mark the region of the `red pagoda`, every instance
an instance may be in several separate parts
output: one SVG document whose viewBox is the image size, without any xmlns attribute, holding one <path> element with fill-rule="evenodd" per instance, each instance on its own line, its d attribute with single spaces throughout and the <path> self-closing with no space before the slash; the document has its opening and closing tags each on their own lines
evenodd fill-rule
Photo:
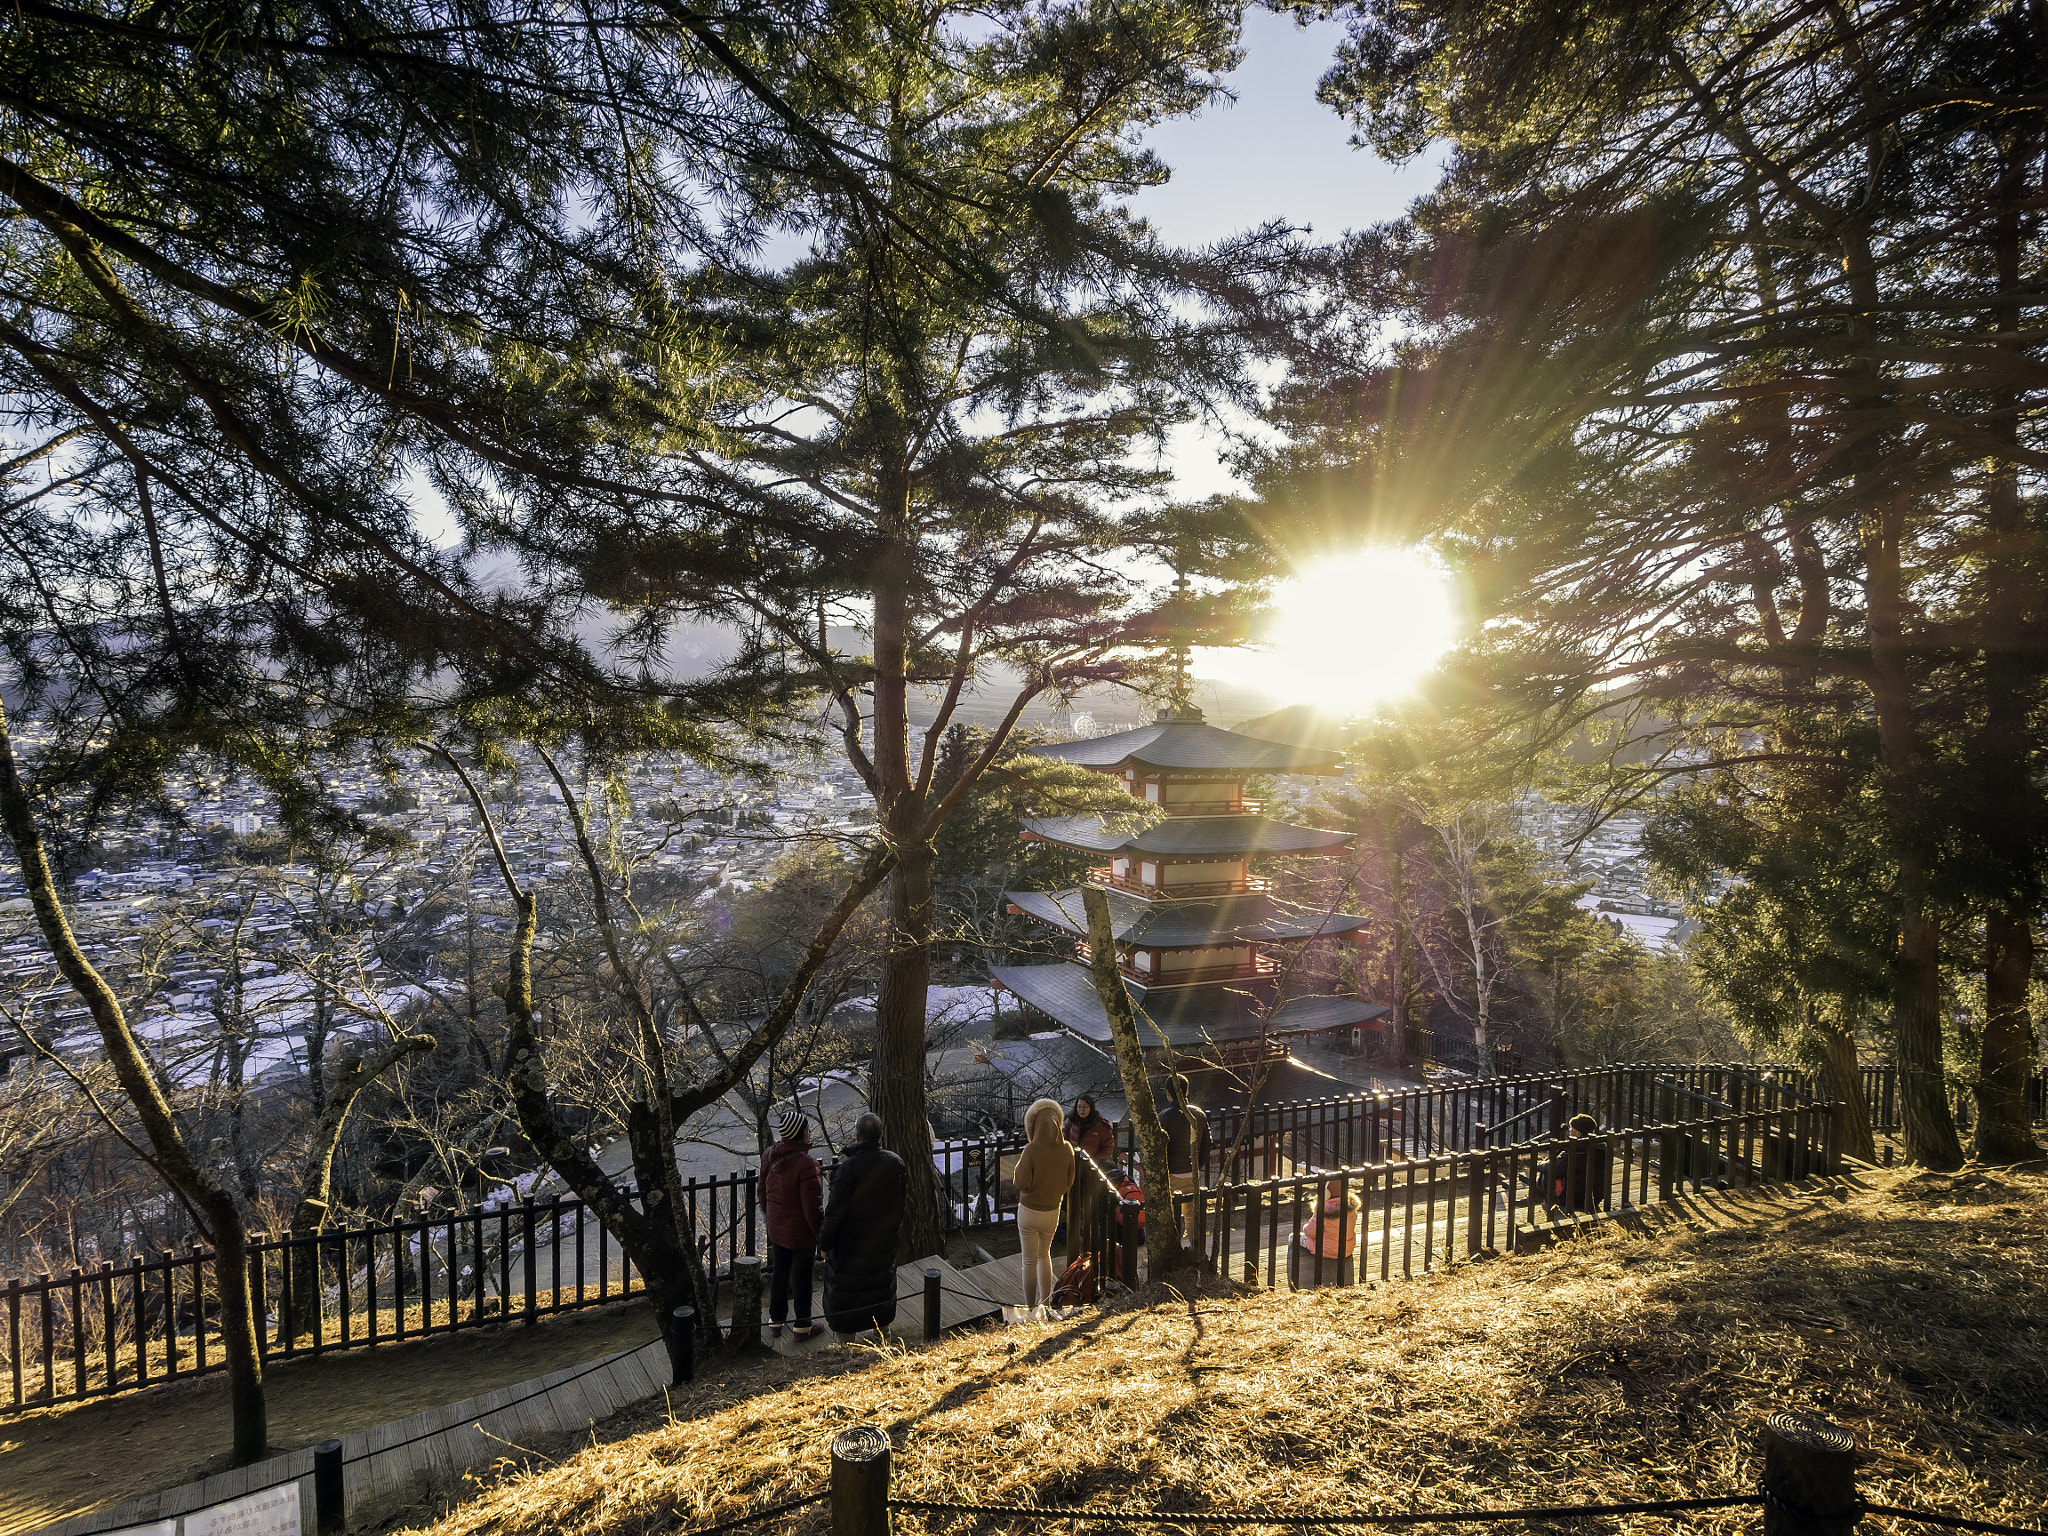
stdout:
<svg viewBox="0 0 2048 1536">
<path fill-rule="evenodd" d="M 1355 936 L 1367 919 L 1282 901 L 1273 894 L 1271 880 L 1251 873 L 1252 859 L 1332 857 L 1348 849 L 1350 836 L 1271 820 L 1242 791 L 1251 775 L 1337 773 L 1339 755 L 1211 727 L 1192 706 L 1162 710 L 1151 724 L 1101 737 L 1035 748 L 1036 753 L 1119 777 L 1133 797 L 1166 813 L 1141 831 L 1125 831 L 1092 817 L 1027 819 L 1022 835 L 1102 859 L 1085 877 L 1108 896 L 1120 971 L 1141 1019 L 1150 1018 L 1176 1053 L 1222 1066 L 1263 1054 L 1288 1054 L 1290 1042 L 1313 1036 L 1319 1043 L 1352 1047 L 1381 1026 L 1388 1010 L 1345 995 L 1280 995 L 1286 969 L 1280 953 L 1287 946 Z M 1098 1048 L 1109 1049 L 1109 1024 L 1088 967 L 1087 923 L 1079 887 L 1055 892 L 1008 892 L 1010 907 L 1076 939 L 1074 958 L 1060 963 L 994 967 L 994 978 L 1033 1010 Z"/>
</svg>

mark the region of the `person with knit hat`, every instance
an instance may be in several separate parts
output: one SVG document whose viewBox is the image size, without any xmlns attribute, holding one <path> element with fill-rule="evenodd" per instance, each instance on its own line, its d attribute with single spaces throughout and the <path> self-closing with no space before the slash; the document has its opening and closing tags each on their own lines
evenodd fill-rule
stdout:
<svg viewBox="0 0 2048 1536">
<path fill-rule="evenodd" d="M 1021 1247 L 1025 1316 L 1037 1317 L 1039 1308 L 1050 1303 L 1054 1282 L 1050 1252 L 1062 1202 L 1074 1182 L 1076 1153 L 1063 1135 L 1063 1114 L 1058 1102 L 1042 1097 L 1030 1105 L 1025 1114 L 1027 1143 L 1016 1164 L 1013 1176 L 1018 1195 L 1018 1224 Z"/>
<path fill-rule="evenodd" d="M 822 1331 L 812 1323 L 813 1269 L 823 1218 L 823 1181 L 819 1164 L 810 1153 L 810 1124 L 799 1108 L 786 1104 L 773 1116 L 777 1139 L 762 1156 L 757 1184 L 758 1200 L 765 1213 L 771 1256 L 769 1304 L 770 1337 L 780 1338 L 794 1297 L 797 1316 L 793 1336 L 799 1343 Z"/>
<path fill-rule="evenodd" d="M 1592 1114 L 1580 1113 L 1567 1122 L 1567 1140 L 1539 1176 L 1545 1181 L 1549 1203 L 1568 1211 L 1595 1212 L 1610 1199 L 1611 1154 L 1599 1134 L 1599 1123 Z"/>
</svg>

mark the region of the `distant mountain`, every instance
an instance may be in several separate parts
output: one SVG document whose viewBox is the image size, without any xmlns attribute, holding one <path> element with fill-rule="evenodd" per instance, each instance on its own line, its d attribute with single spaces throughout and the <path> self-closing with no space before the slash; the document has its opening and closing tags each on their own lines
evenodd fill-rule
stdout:
<svg viewBox="0 0 2048 1536">
<path fill-rule="evenodd" d="M 1243 721 L 1232 728 L 1249 735 L 1314 749 L 1340 751 L 1351 745 L 1359 733 L 1360 725 L 1354 718 L 1335 714 L 1309 704 L 1295 704 Z"/>
</svg>

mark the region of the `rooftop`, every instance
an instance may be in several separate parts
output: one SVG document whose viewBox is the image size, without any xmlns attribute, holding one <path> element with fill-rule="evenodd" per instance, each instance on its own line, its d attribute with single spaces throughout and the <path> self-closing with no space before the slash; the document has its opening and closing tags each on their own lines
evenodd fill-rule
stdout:
<svg viewBox="0 0 2048 1536">
<path fill-rule="evenodd" d="M 1350 934 L 1368 926 L 1364 917 L 1297 906 L 1261 894 L 1180 901 L 1148 901 L 1113 889 L 1106 892 L 1115 940 L 1156 949 L 1197 948 L 1232 942 L 1287 942 Z M 1005 898 L 1029 916 L 1084 939 L 1087 929 L 1081 888 L 1075 887 L 1055 892 L 1012 891 Z"/>
<path fill-rule="evenodd" d="M 1197 710 L 1175 714 L 1164 712 L 1151 724 L 1099 737 L 1033 748 L 1037 755 L 1098 769 L 1118 769 L 1127 765 L 1154 769 L 1222 773 L 1296 773 L 1333 774 L 1339 772 L 1339 753 L 1306 748 L 1218 728 L 1203 722 Z"/>
</svg>

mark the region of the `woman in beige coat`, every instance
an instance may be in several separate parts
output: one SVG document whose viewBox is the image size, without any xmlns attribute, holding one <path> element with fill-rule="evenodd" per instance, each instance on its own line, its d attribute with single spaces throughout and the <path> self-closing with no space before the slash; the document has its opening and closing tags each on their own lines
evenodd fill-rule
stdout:
<svg viewBox="0 0 2048 1536">
<path fill-rule="evenodd" d="M 1062 1200 L 1073 1183 L 1075 1162 L 1072 1146 L 1064 1139 L 1062 1106 L 1050 1098 L 1041 1098 L 1030 1105 L 1024 1117 L 1028 1143 L 1017 1161 L 1013 1175 L 1018 1194 L 1018 1221 L 1022 1250 L 1024 1303 L 1028 1317 L 1050 1301 L 1054 1280 L 1050 1254 Z"/>
</svg>

